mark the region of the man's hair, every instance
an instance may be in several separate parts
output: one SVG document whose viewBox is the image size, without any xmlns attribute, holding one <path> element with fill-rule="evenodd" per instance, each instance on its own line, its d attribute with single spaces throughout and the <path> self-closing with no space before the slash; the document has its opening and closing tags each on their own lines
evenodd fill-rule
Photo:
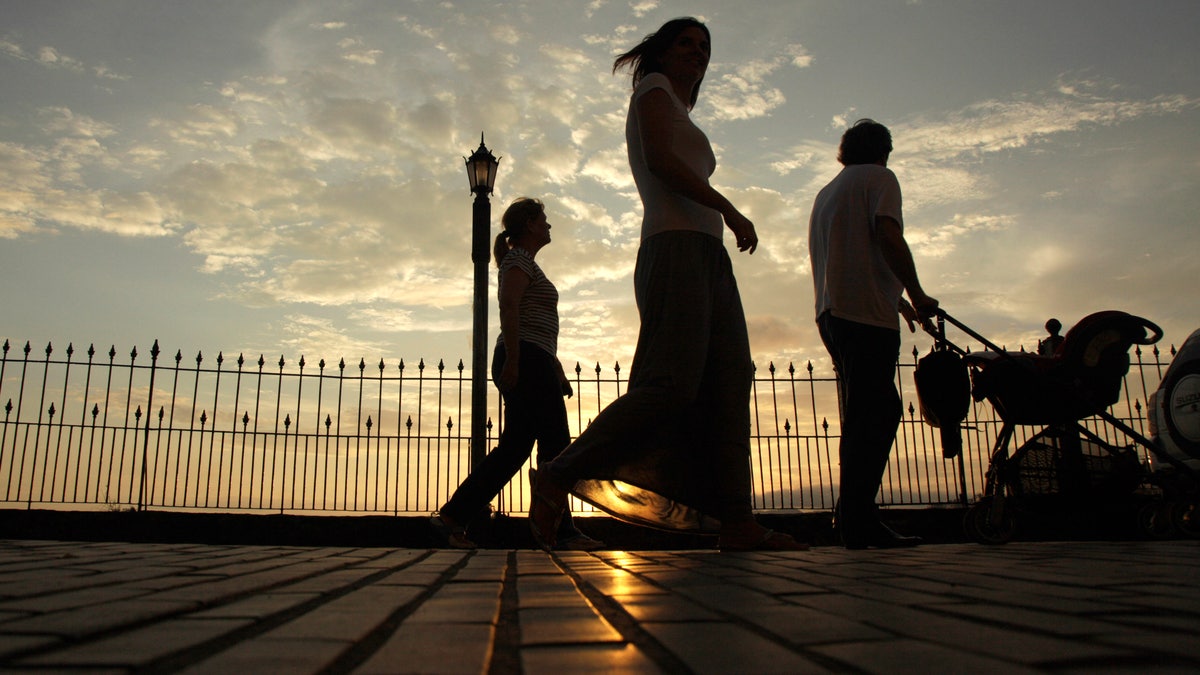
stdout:
<svg viewBox="0 0 1200 675">
<path fill-rule="evenodd" d="M 846 166 L 861 164 L 870 164 L 886 159 L 893 149 L 891 135 L 888 129 L 883 125 L 871 119 L 860 119 L 843 134 L 837 158 L 840 163 Z"/>
</svg>

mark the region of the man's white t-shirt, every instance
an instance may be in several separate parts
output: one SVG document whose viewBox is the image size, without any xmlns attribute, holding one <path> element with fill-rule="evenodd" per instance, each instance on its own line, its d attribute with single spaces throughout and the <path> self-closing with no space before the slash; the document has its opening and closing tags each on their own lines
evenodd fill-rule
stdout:
<svg viewBox="0 0 1200 675">
<path fill-rule="evenodd" d="M 836 317 L 869 325 L 899 330 L 898 302 L 903 293 L 903 285 L 891 270 L 873 239 L 877 216 L 890 216 L 903 228 L 900 185 L 892 171 L 877 164 L 848 165 L 816 196 L 810 221 L 809 246 L 815 290 L 816 317 L 830 311 Z"/>
<path fill-rule="evenodd" d="M 674 230 L 686 230 L 702 232 L 721 239 L 724 228 L 723 218 L 719 212 L 670 191 L 664 183 L 649 171 L 641 142 L 640 125 L 635 104 L 641 96 L 654 89 L 661 89 L 667 92 L 673 102 L 672 125 L 672 148 L 688 167 L 706 181 L 716 169 L 716 160 L 707 136 L 691 122 L 686 105 L 676 97 L 667 77 L 660 73 L 650 73 L 641 80 L 633 93 L 630 101 L 626 127 L 627 150 L 632 173 L 643 204 L 642 240 L 660 232 Z"/>
</svg>

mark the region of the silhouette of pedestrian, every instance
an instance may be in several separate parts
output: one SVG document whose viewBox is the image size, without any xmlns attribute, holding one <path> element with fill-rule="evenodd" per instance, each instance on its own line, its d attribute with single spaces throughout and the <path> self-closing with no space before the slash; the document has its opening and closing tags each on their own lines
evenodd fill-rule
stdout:
<svg viewBox="0 0 1200 675">
<path fill-rule="evenodd" d="M 533 534 L 544 547 L 553 547 L 555 526 L 569 490 L 621 518 L 642 524 L 671 528 L 685 527 L 694 506 L 720 519 L 721 550 L 799 550 L 807 547 L 758 524 L 752 515 L 749 400 L 753 374 L 746 323 L 729 256 L 721 240 L 725 226 L 732 231 L 738 251 L 754 252 L 759 242 L 753 223 L 708 183 L 717 163 L 707 137 L 689 119 L 711 56 L 711 38 L 707 27 L 693 17 L 670 21 L 614 61 L 614 70 L 631 70 L 633 90 L 625 129 L 630 167 L 643 204 L 644 214 L 634 282 L 641 325 L 627 393 L 610 404 L 560 456 L 539 470 L 530 517 Z M 690 435 L 685 454 L 659 456 L 654 453 Z M 620 481 L 620 487 L 592 492 L 582 487 L 591 479 Z"/>
</svg>

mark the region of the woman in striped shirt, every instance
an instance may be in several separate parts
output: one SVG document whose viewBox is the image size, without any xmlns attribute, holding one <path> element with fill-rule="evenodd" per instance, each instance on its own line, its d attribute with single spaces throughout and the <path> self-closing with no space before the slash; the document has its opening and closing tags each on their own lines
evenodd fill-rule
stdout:
<svg viewBox="0 0 1200 675">
<path fill-rule="evenodd" d="M 451 548 L 475 548 L 466 534 L 465 525 L 486 506 L 527 462 L 536 441 L 539 463 L 550 461 L 571 441 L 564 396 L 573 396 L 572 387 L 556 355 L 559 326 L 557 290 L 534 260 L 539 250 L 552 241 L 543 203 L 533 198 L 519 198 L 508 207 L 502 218 L 503 231 L 495 238 L 494 256 L 499 269 L 498 289 L 501 331 L 493 354 L 492 377 L 505 402 L 504 427 L 497 447 L 476 467 L 439 511 L 431 516 L 431 523 Z M 557 529 L 558 549 L 593 550 L 603 545 L 578 531 L 567 514 Z"/>
</svg>

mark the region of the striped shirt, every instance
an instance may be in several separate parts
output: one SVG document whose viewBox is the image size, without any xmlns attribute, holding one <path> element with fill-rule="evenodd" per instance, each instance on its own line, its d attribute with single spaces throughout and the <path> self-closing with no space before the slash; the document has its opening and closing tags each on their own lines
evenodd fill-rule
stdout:
<svg viewBox="0 0 1200 675">
<path fill-rule="evenodd" d="M 559 330 L 559 319 L 557 309 L 559 295 L 557 290 L 526 250 L 518 247 L 510 250 L 502 260 L 499 269 L 499 287 L 502 294 L 505 275 L 511 269 L 519 269 L 529 277 L 530 283 L 519 301 L 519 341 L 529 342 L 543 349 L 553 356 L 557 354 L 557 338 Z M 504 336 L 502 332 L 498 338 L 498 344 L 504 344 Z"/>
</svg>

